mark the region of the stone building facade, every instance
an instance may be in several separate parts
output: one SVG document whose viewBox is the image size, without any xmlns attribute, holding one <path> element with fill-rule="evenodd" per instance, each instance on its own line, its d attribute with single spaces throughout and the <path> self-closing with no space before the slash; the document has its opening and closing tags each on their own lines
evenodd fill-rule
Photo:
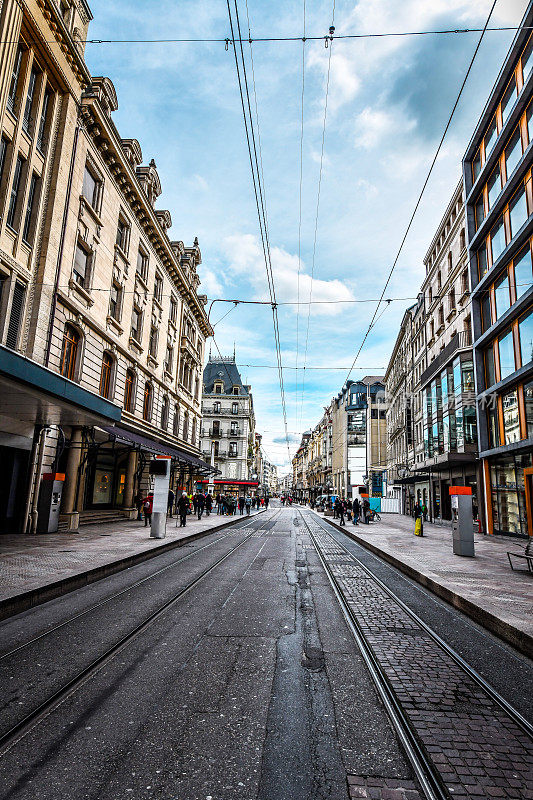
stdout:
<svg viewBox="0 0 533 800">
<path fill-rule="evenodd" d="M 261 476 L 254 472 L 255 440 L 255 418 L 252 392 L 250 385 L 244 385 L 235 360 L 235 355 L 227 357 L 215 357 L 210 355 L 203 373 L 201 448 L 203 458 L 216 468 L 217 473 L 209 482 L 204 479 L 204 483 L 211 492 L 238 495 L 242 493 L 257 493 Z"/>
<path fill-rule="evenodd" d="M 154 208 L 162 189 L 154 161 L 144 167 L 140 145 L 135 139 L 121 139 L 111 115 L 119 105 L 111 80 L 91 77 L 84 63 L 82 42 L 86 39 L 91 12 L 82 0 L 57 3 L 43 0 L 33 3 L 3 2 L 1 40 L 13 39 L 12 53 L 3 55 L 11 73 L 2 90 L 3 177 L 10 201 L 0 229 L 1 247 L 12 255 L 2 261 L 2 303 L 10 318 L 2 333 L 1 382 L 12 389 L 13 405 L 25 404 L 25 429 L 15 434 L 30 442 L 25 462 L 11 467 L 34 486 L 24 492 L 26 503 L 14 498 L 19 514 L 9 523 L 15 530 L 27 529 L 28 502 L 35 513 L 42 473 L 64 476 L 61 491 L 62 521 L 71 529 L 77 528 L 80 514 L 114 510 L 133 516 L 133 495 L 148 490 L 148 462 L 154 453 L 172 455 L 175 486 L 190 485 L 194 471 L 210 471 L 199 458 L 200 387 L 205 341 L 210 332 L 202 297 L 198 295 L 200 252 L 197 241 L 191 248 L 169 238 L 170 212 Z M 14 429 L 6 414 L 0 418 L 0 428 Z M 31 50 L 39 35 L 42 41 L 38 56 Z M 27 391 L 26 373 L 32 377 L 33 391 Z M 44 51 L 53 62 L 48 74 Z M 46 405 L 38 395 L 40 391 L 48 393 Z"/>
</svg>

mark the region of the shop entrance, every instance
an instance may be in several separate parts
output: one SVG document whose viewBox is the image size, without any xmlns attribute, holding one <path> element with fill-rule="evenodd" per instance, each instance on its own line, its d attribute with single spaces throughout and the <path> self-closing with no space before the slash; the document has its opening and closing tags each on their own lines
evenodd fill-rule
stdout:
<svg viewBox="0 0 533 800">
<path fill-rule="evenodd" d="M 123 451 L 117 452 L 100 449 L 89 472 L 89 479 L 87 483 L 86 499 L 85 508 L 90 509 L 103 509 L 118 508 L 123 507 L 127 460 L 128 453 Z"/>
<path fill-rule="evenodd" d="M 23 518 L 30 452 L 26 450 L 4 446 L 0 446 L 0 533 L 9 534 L 21 532 L 21 527 L 23 523 Z"/>
</svg>

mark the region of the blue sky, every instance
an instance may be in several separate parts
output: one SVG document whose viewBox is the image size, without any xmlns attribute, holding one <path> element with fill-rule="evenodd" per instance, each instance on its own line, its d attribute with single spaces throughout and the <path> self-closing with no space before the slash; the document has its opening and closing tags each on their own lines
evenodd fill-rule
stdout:
<svg viewBox="0 0 533 800">
<path fill-rule="evenodd" d="M 332 53 L 329 98 L 313 286 L 313 300 L 378 299 L 479 35 L 457 35 L 335 41 Z M 170 237 L 190 244 L 197 235 L 202 249 L 201 288 L 211 298 L 266 299 L 268 295 L 233 56 L 222 44 L 130 44 L 87 44 L 86 58 L 92 74 L 110 76 L 118 92 L 119 108 L 113 117 L 123 138 L 138 138 L 146 163 L 154 156 L 164 189 L 157 207 L 170 209 L 173 221 Z M 278 302 L 298 299 L 298 255 L 302 42 L 253 44 L 253 51 L 270 240 Z M 461 158 L 511 40 L 511 32 L 488 32 L 483 43 L 416 220 L 387 293 L 392 298 L 414 297 L 423 278 L 423 258 L 460 175 Z M 302 394 L 302 372 L 285 371 L 288 425 L 293 453 L 302 431 L 319 421 L 323 407 L 342 385 L 350 366 L 376 305 L 371 303 L 314 306 L 310 314 L 307 365 L 326 369 L 307 371 Z M 91 0 L 90 38 L 150 39 L 187 37 L 223 38 L 229 35 L 226 0 Z M 483 27 L 492 0 L 336 0 L 336 34 Z M 300 300 L 309 299 L 328 53 L 322 42 L 305 44 L 305 71 Z M 215 327 L 215 338 L 223 354 L 231 354 L 235 342 L 238 364 L 276 364 L 270 307 L 239 306 Z M 284 475 L 288 468 L 276 370 L 243 365 L 241 375 L 252 385 L 257 421 L 267 455 Z M 301 36 L 304 0 L 247 0 L 252 36 Z M 361 353 L 354 375 L 379 374 L 385 369 L 404 309 L 412 303 L 407 299 L 391 303 Z M 283 364 L 293 366 L 297 362 L 303 366 L 308 307 L 282 306 L 279 311 Z M 306 0 L 306 34 L 325 35 L 331 22 L 332 1 Z M 491 24 L 517 26 L 527 5 L 526 0 L 498 0 Z M 246 1 L 239 0 L 240 25 L 246 25 Z M 229 309 L 219 303 L 213 310 L 214 322 Z"/>
</svg>

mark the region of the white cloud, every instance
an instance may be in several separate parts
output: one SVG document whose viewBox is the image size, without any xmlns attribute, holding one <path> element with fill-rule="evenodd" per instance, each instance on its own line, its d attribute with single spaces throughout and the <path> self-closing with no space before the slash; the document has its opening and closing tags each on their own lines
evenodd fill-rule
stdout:
<svg viewBox="0 0 533 800">
<path fill-rule="evenodd" d="M 352 300 L 356 298 L 351 289 L 340 279 L 311 278 L 302 262 L 298 277 L 298 256 L 289 253 L 281 247 L 272 247 L 271 252 L 272 268 L 277 302 L 307 302 L 312 288 L 312 299 L 318 301 Z M 246 277 L 255 289 L 255 299 L 268 299 L 265 289 L 265 269 L 262 249 L 256 236 L 249 234 L 228 236 L 223 243 L 226 256 L 229 262 L 229 271 L 241 279 Z M 337 306 L 324 303 L 312 306 L 312 315 L 335 315 L 338 311 Z M 315 266 L 315 272 L 324 272 L 324 264 Z M 296 314 L 296 305 L 293 309 Z M 302 307 L 306 311 L 306 306 Z"/>
</svg>

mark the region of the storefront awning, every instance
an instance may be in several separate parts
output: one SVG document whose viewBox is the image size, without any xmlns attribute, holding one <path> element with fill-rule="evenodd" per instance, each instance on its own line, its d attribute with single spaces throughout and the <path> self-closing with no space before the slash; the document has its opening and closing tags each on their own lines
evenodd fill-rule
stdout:
<svg viewBox="0 0 533 800">
<path fill-rule="evenodd" d="M 155 454 L 166 455 L 170 456 L 175 459 L 180 463 L 186 464 L 192 467 L 197 471 L 206 474 L 218 471 L 209 464 L 201 459 L 179 448 L 176 448 L 160 441 L 143 436 L 120 426 L 98 426 L 117 440 L 136 445 L 143 449 Z"/>
<path fill-rule="evenodd" d="M 246 481 L 227 479 L 215 479 L 213 482 L 218 485 L 237 486 L 245 486 L 258 487 L 260 482 L 256 481 Z M 207 480 L 199 481 L 199 483 L 209 483 L 208 479 Z"/>
</svg>

